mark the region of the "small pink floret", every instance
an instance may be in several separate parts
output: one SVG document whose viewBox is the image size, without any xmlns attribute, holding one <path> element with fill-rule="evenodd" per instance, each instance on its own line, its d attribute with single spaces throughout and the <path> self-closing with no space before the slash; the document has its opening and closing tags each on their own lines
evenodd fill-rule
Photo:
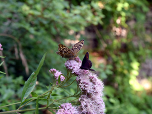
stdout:
<svg viewBox="0 0 152 114">
<path fill-rule="evenodd" d="M 3 48 L 1 48 L 2 46 L 0 42 L 0 50 L 3 50 Z"/>
</svg>

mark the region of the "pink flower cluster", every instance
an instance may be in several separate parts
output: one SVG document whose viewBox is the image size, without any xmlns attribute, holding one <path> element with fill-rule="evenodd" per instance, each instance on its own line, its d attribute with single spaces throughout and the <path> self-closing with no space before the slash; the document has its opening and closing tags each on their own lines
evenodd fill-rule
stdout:
<svg viewBox="0 0 152 114">
<path fill-rule="evenodd" d="M 78 109 L 70 104 L 72 103 L 65 103 L 61 105 L 60 108 L 56 114 L 79 114 L 81 113 L 77 110 Z"/>
<path fill-rule="evenodd" d="M 82 110 L 81 112 L 87 114 L 85 113 L 94 114 L 104 114 L 105 109 L 105 105 L 102 99 L 103 93 L 102 94 L 103 88 L 103 83 L 97 78 L 96 74 L 90 72 L 89 74 L 85 75 L 82 74 L 82 75 L 77 76 L 77 81 L 82 92 L 82 94 L 80 98 L 79 99 L 80 104 L 81 102 L 81 106 L 80 106 Z"/>
<path fill-rule="evenodd" d="M 81 65 L 81 61 L 78 57 L 74 58 L 77 60 L 69 60 L 65 62 L 65 65 L 67 69 L 68 69 L 74 74 L 78 75 L 80 70 L 81 69 L 79 69 Z"/>
<path fill-rule="evenodd" d="M 0 42 L 0 50 L 3 50 L 3 48 L 1 48 L 2 46 Z"/>
<path fill-rule="evenodd" d="M 96 74 L 88 70 L 80 69 L 81 63 L 82 63 L 80 59 L 79 58 L 75 58 L 78 60 L 68 60 L 65 64 L 66 68 L 70 70 L 73 74 L 77 75 L 77 77 L 76 79 L 80 89 L 81 89 L 82 93 L 82 94 L 79 99 L 80 104 L 81 105 L 77 107 L 77 110 L 82 113 L 76 113 L 79 114 L 104 114 L 105 109 L 105 105 L 102 98 L 103 94 L 103 90 L 104 86 L 101 80 L 99 79 L 98 78 Z M 70 113 L 61 113 L 64 114 L 76 114 L 72 112 Z"/>
<path fill-rule="evenodd" d="M 78 58 L 80 57 L 76 57 L 75 60 L 69 60 L 65 62 L 65 64 L 66 68 L 70 70 L 73 74 L 77 75 L 84 74 L 84 75 L 89 73 L 89 70 L 84 70 L 80 69 L 80 68 L 82 61 Z"/>
<path fill-rule="evenodd" d="M 65 77 L 63 76 L 61 72 L 53 68 L 54 69 L 50 69 L 49 72 L 54 74 L 55 79 L 58 80 L 58 79 L 60 75 L 60 80 L 63 81 L 64 81 Z M 55 83 L 58 84 L 58 81 Z"/>
</svg>

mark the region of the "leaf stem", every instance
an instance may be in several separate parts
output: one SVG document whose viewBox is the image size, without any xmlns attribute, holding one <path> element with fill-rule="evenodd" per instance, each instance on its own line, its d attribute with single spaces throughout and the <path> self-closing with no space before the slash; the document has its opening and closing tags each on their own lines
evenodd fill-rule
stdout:
<svg viewBox="0 0 152 114">
<path fill-rule="evenodd" d="M 22 106 L 17 109 L 18 111 L 20 109 L 29 103 L 37 99 L 38 98 L 42 97 L 43 96 L 54 89 L 54 86 L 52 86 L 51 90 L 48 91 L 34 99 L 31 100 Z"/>
<path fill-rule="evenodd" d="M 59 86 L 63 88 L 70 86 L 74 81 L 75 83 L 76 78 L 73 82 L 68 85 L 64 86 Z"/>
<path fill-rule="evenodd" d="M 22 110 L 15 110 L 3 112 L 0 112 L 0 114 L 7 114 L 19 112 L 32 111 L 36 110 L 36 108 L 32 109 L 28 109 Z M 56 109 L 56 106 L 55 108 L 49 107 L 51 108 L 42 107 L 44 108 L 39 108 L 39 110 L 48 109 Z"/>
<path fill-rule="evenodd" d="M 2 106 L 0 108 L 9 106 L 21 103 L 22 102 L 16 102 L 18 103 L 13 103 L 8 105 Z"/>
</svg>

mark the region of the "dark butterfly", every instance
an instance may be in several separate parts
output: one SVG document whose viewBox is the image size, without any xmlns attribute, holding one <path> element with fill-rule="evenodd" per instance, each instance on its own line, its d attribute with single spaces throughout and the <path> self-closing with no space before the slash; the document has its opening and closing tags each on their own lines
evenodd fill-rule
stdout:
<svg viewBox="0 0 152 114">
<path fill-rule="evenodd" d="M 87 52 L 84 57 L 82 63 L 82 64 L 80 68 L 81 69 L 89 70 L 94 71 L 96 70 L 91 69 L 92 65 L 92 63 L 89 59 L 89 53 Z"/>
</svg>

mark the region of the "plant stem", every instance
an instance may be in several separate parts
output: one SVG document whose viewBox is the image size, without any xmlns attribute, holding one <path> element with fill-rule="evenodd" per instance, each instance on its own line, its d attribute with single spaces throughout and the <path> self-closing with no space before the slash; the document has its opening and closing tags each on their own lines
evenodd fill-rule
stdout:
<svg viewBox="0 0 152 114">
<path fill-rule="evenodd" d="M 22 103 L 20 102 L 16 102 L 18 103 L 13 103 L 8 105 L 2 106 L 0 108 L 10 106 L 12 105 Z"/>
<path fill-rule="evenodd" d="M 52 87 L 49 94 L 47 98 L 47 108 L 49 104 L 50 95 L 54 89 L 54 87 Z"/>
<path fill-rule="evenodd" d="M 0 112 L 0 114 L 9 114 L 19 112 L 32 111 L 36 110 L 36 108 L 32 109 L 28 109 L 22 110 L 15 110 L 3 112 Z M 51 108 L 53 107 L 48 108 L 44 107 L 43 108 L 39 108 L 39 110 L 48 109 L 57 109 L 55 108 Z"/>
<path fill-rule="evenodd" d="M 64 88 L 70 86 L 74 81 L 75 83 L 76 78 L 73 82 L 68 85 L 64 86 L 59 86 L 62 88 Z"/>
<path fill-rule="evenodd" d="M 33 101 L 33 100 L 37 100 L 35 99 L 39 98 L 43 96 L 54 89 L 54 86 L 52 86 L 51 90 L 48 91 L 34 99 L 31 100 L 22 106 L 17 109 L 18 110 L 25 106 L 27 104 Z"/>
</svg>

